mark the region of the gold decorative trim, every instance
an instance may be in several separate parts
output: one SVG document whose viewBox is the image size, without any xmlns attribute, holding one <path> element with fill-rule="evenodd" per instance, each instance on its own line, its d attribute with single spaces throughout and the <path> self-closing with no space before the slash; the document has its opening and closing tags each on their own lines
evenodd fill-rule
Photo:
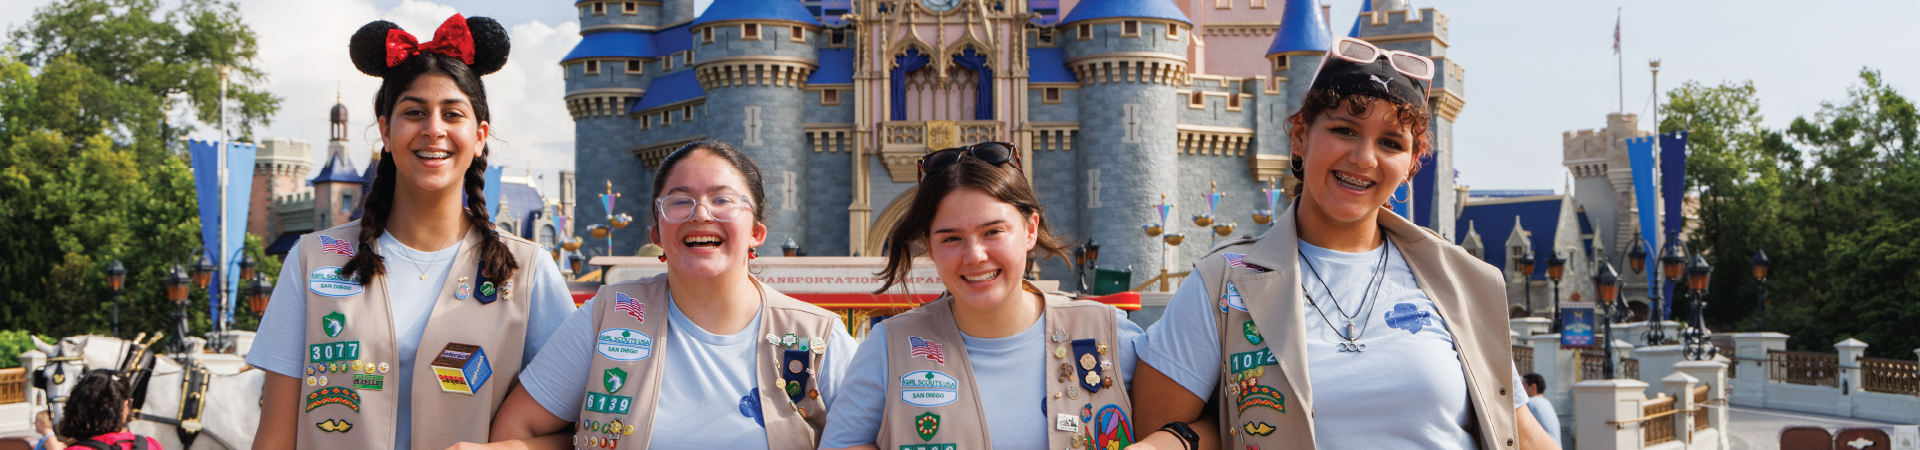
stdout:
<svg viewBox="0 0 1920 450">
<path fill-rule="evenodd" d="M 641 31 L 650 32 L 657 31 L 661 28 L 649 25 L 631 24 L 601 24 L 592 26 L 584 27 L 580 30 L 580 36 L 585 36 L 593 33 L 609 31 Z"/>
<path fill-rule="evenodd" d="M 1456 121 L 1464 106 L 1464 99 L 1450 90 L 1446 89 L 1442 89 L 1433 93 L 1429 101 L 1437 115 L 1442 118 L 1449 121 Z"/>
<path fill-rule="evenodd" d="M 1440 36 L 1435 32 L 1420 32 L 1403 34 L 1372 36 L 1363 36 L 1361 39 L 1374 44 L 1382 44 L 1428 40 L 1432 40 L 1438 43 L 1443 47 L 1450 48 L 1450 42 L 1444 37 Z"/>
</svg>

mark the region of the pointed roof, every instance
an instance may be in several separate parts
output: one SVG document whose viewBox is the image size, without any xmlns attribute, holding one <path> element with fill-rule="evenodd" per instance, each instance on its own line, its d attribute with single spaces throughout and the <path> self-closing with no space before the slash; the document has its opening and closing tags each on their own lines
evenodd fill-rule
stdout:
<svg viewBox="0 0 1920 450">
<path fill-rule="evenodd" d="M 1281 24 L 1276 31 L 1274 40 L 1265 55 L 1269 57 L 1282 54 L 1324 54 L 1332 45 L 1331 34 L 1322 15 L 1318 0 L 1290 0 L 1285 2 Z"/>
<path fill-rule="evenodd" d="M 1084 0 L 1075 5 L 1061 22 L 1063 26 L 1070 23 L 1088 20 L 1110 18 L 1146 18 L 1174 20 L 1190 24 L 1193 22 L 1170 0 Z"/>
<path fill-rule="evenodd" d="M 1361 17 L 1356 17 L 1353 26 L 1348 35 L 1349 37 L 1358 38 L 1360 37 L 1361 22 Z M 1362 0 L 1362 6 L 1361 13 L 1372 12 L 1372 4 L 1371 0 Z"/>
<path fill-rule="evenodd" d="M 356 171 L 353 163 L 343 150 L 335 148 L 327 162 L 317 173 L 316 177 L 308 181 L 310 186 L 320 183 L 339 182 L 359 184 L 366 180 Z"/>
<path fill-rule="evenodd" d="M 729 20 L 755 19 L 793 21 L 813 25 L 822 25 L 802 2 L 791 0 L 725 0 L 713 2 L 693 23 L 694 27 L 708 23 Z"/>
</svg>

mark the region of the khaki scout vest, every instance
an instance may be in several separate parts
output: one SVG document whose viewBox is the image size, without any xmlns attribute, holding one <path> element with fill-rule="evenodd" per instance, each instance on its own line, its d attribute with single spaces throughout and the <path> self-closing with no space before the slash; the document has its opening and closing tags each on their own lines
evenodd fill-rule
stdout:
<svg viewBox="0 0 1920 450">
<path fill-rule="evenodd" d="M 1304 299 L 1299 278 L 1295 211 L 1292 207 L 1274 221 L 1275 227 L 1259 238 L 1225 242 L 1194 265 L 1201 276 L 1216 317 L 1223 359 L 1218 398 L 1222 448 L 1314 449 L 1312 392 L 1307 364 Z M 1476 437 L 1482 449 L 1512 449 L 1517 435 L 1513 401 L 1507 389 L 1513 384 L 1504 280 L 1488 265 L 1463 250 L 1396 215 L 1382 211 L 1378 222 L 1408 263 L 1422 291 L 1433 301 L 1436 311 L 1454 337 L 1468 388 L 1474 419 L 1468 431 Z M 1267 271 L 1232 266 L 1222 253 L 1244 254 L 1243 262 Z M 1227 283 L 1231 283 L 1241 300 L 1229 306 Z"/>
<path fill-rule="evenodd" d="M 587 390 L 574 439 L 575 448 L 635 449 L 648 448 L 658 405 L 665 368 L 662 361 L 668 335 L 669 293 L 666 274 L 604 286 L 595 297 L 593 316 L 597 344 L 588 375 Z M 816 449 L 827 415 L 826 406 L 818 391 L 818 377 L 815 372 L 828 345 L 847 345 L 830 341 L 834 327 L 845 326 L 837 314 L 779 293 L 753 278 L 762 295 L 759 333 L 782 343 L 757 343 L 756 359 L 759 407 L 770 449 Z M 805 373 L 805 383 L 788 383 L 786 379 Z M 801 392 L 799 402 L 793 401 L 789 392 Z M 793 391 L 788 390 L 791 384 L 802 385 Z M 793 344 L 783 341 L 793 335 Z"/>
<path fill-rule="evenodd" d="M 479 244 L 483 235 L 471 229 L 465 235 L 446 282 L 436 300 L 417 351 L 411 380 L 398 380 L 399 349 L 385 275 L 364 283 L 336 274 L 355 251 L 378 251 L 375 242 L 361 248 L 358 221 L 302 237 L 300 259 L 305 279 L 281 281 L 304 283 L 308 322 L 304 328 L 307 348 L 297 440 L 301 448 L 346 449 L 393 448 L 397 426 L 411 426 L 412 449 L 442 449 L 459 442 L 487 442 L 491 421 L 519 373 L 529 312 L 529 295 L 514 296 L 515 288 L 531 290 L 536 257 L 546 254 L 533 243 L 503 233 L 501 238 L 521 267 L 509 280 L 491 279 L 494 301 L 483 305 L 478 299 L 488 288 L 479 281 Z M 398 424 L 398 382 L 412 383 L 410 424 Z M 388 269 L 397 263 L 388 258 Z"/>
<path fill-rule="evenodd" d="M 992 448 L 984 408 L 964 341 L 953 315 L 952 296 L 944 297 L 887 320 L 888 385 L 882 423 L 876 442 L 880 450 L 964 450 Z M 1087 444 L 1118 440 L 1124 447 L 1143 436 L 1131 426 L 1131 405 L 1125 384 L 1118 377 L 1121 372 L 1110 363 L 1116 355 L 1118 343 L 1114 307 L 1097 302 L 1047 295 L 1043 316 L 1047 355 L 1036 355 L 1048 361 L 1046 415 L 1050 419 L 1047 449 L 1094 448 Z M 1099 390 L 1094 393 L 1087 383 L 1090 372 Z M 1092 360 L 1091 370 L 1081 366 L 1081 358 Z M 1093 416 L 1092 424 L 1082 420 L 1083 414 Z M 929 354 L 939 355 L 944 361 L 929 359 Z M 920 349 L 913 346 L 916 338 L 923 344 Z M 926 346 L 938 344 L 938 351 Z"/>
</svg>

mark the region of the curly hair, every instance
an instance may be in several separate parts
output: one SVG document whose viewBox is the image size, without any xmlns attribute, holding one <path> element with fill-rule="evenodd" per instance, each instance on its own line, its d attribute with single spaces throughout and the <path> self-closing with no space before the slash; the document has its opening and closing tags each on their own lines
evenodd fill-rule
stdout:
<svg viewBox="0 0 1920 450">
<path fill-rule="evenodd" d="M 63 409 L 63 415 L 56 427 L 57 435 L 78 439 L 84 439 L 120 431 L 126 427 L 126 412 L 124 408 L 131 395 L 132 390 L 125 379 L 113 370 L 97 369 L 87 372 L 73 389 Z"/>
<path fill-rule="evenodd" d="M 1361 93 L 1343 94 L 1326 89 L 1315 89 L 1306 92 L 1301 108 L 1287 119 L 1287 134 L 1293 146 L 1303 145 L 1313 122 L 1336 108 L 1344 108 L 1346 112 L 1354 116 L 1364 118 L 1368 116 L 1374 100 L 1382 100 L 1394 105 L 1393 115 L 1402 126 L 1409 127 L 1414 155 L 1408 174 L 1409 178 L 1418 173 L 1423 165 L 1422 161 L 1432 157 L 1432 138 L 1429 131 L 1432 114 L 1425 106 L 1402 103 L 1394 100 Z M 1299 194 L 1299 189 L 1289 189 L 1295 195 Z M 1298 171 L 1302 169 L 1294 166 L 1293 170 Z"/>
</svg>

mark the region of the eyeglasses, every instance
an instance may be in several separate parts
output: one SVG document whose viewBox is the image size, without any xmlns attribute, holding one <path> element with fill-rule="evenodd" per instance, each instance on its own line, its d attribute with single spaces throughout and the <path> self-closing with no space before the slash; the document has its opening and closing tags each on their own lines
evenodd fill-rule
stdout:
<svg viewBox="0 0 1920 450">
<path fill-rule="evenodd" d="M 918 161 L 919 177 L 922 181 L 927 173 L 947 168 L 958 163 L 962 156 L 967 156 L 998 167 L 1003 167 L 1011 161 L 1014 168 L 1021 168 L 1021 161 L 1017 149 L 1013 144 L 1002 142 L 984 142 L 969 146 L 945 149 L 929 153 Z"/>
<path fill-rule="evenodd" d="M 1335 43 L 1330 55 L 1359 64 L 1368 64 L 1385 57 L 1396 71 L 1406 76 L 1431 82 L 1434 71 L 1434 64 L 1430 58 L 1403 51 L 1386 51 L 1360 39 L 1349 37 L 1341 37 Z"/>
<path fill-rule="evenodd" d="M 693 218 L 697 210 L 703 203 L 714 222 L 729 223 L 736 219 L 741 212 L 753 210 L 752 202 L 746 195 L 726 194 L 706 197 L 704 200 L 689 196 L 676 194 L 664 196 L 656 199 L 656 206 L 663 220 L 675 224 L 687 222 Z"/>
</svg>

